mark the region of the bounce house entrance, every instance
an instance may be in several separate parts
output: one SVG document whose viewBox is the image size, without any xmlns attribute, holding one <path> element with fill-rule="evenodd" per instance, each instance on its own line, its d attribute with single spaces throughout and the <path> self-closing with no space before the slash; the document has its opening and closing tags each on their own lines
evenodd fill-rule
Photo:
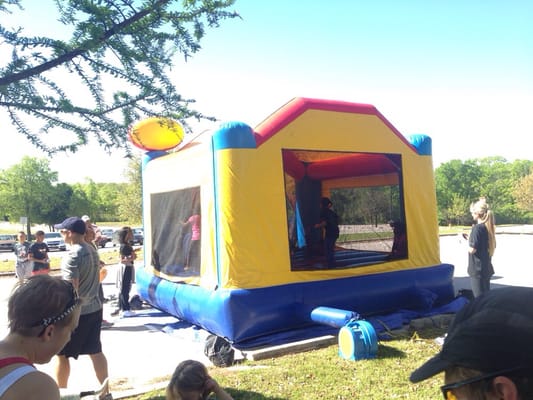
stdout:
<svg viewBox="0 0 533 400">
<path fill-rule="evenodd" d="M 287 221 L 291 266 L 292 271 L 339 268 L 349 268 L 385 262 L 389 260 L 407 258 L 407 230 L 405 225 L 402 178 L 401 154 L 355 153 L 283 149 L 282 154 L 284 166 Z M 332 239 L 328 228 L 321 225 L 321 200 L 325 197 L 331 201 L 331 210 L 336 216 L 338 232 L 333 251 L 334 264 L 327 260 L 327 241 Z"/>
</svg>

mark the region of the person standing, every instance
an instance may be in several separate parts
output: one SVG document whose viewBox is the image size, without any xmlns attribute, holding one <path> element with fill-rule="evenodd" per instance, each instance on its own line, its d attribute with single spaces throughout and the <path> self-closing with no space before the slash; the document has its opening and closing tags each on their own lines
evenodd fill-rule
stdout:
<svg viewBox="0 0 533 400">
<path fill-rule="evenodd" d="M 191 231 L 191 235 L 187 255 L 186 265 L 186 269 L 190 270 L 194 274 L 199 274 L 200 270 L 201 232 L 201 217 L 198 207 L 191 216 L 182 224 L 185 226 L 190 226 Z"/>
<path fill-rule="evenodd" d="M 100 284 L 99 277 L 100 262 L 97 250 L 91 245 L 85 241 L 86 225 L 84 221 L 77 217 L 70 217 L 54 227 L 62 233 L 66 243 L 70 245 L 69 252 L 63 260 L 61 267 L 63 279 L 70 281 L 77 290 L 82 301 L 81 313 L 78 327 L 64 348 L 58 353 L 55 375 L 59 388 L 67 387 L 70 371 L 70 365 L 69 358 L 77 359 L 79 355 L 86 354 L 90 357 L 98 381 L 103 384 L 108 377 L 108 365 L 107 360 L 103 352 L 100 338 L 103 315 L 103 306 L 99 291 Z M 111 398 L 106 388 L 107 398 Z"/>
<path fill-rule="evenodd" d="M 95 241 L 95 236 L 96 238 L 94 227 L 95 225 L 91 224 L 90 219 L 85 215 L 82 219 L 86 225 L 86 232 L 84 236 L 84 240 L 98 251 Z M 103 304 L 106 301 L 103 289 L 102 282 L 105 278 L 107 274 L 107 270 L 105 262 L 100 259 L 99 281 L 100 279 L 99 291 L 99 295 Z M 102 329 L 106 329 L 112 327 L 114 324 L 110 322 L 103 318 L 102 323 Z M 85 216 L 88 219 L 84 219 Z"/>
<path fill-rule="evenodd" d="M 328 269 L 335 268 L 335 259 L 334 254 L 336 241 L 339 236 L 338 216 L 332 209 L 332 203 L 330 199 L 324 196 L 321 200 L 320 222 L 315 225 L 316 228 L 324 228 L 324 255 L 325 255 Z"/>
<path fill-rule="evenodd" d="M 120 247 L 119 251 L 120 263 L 121 264 L 117 275 L 117 285 L 119 289 L 119 308 L 112 314 L 120 313 L 124 317 L 136 315 L 131 309 L 129 298 L 134 275 L 134 261 L 136 258 L 136 254 L 131 244 L 133 240 L 133 233 L 130 227 L 123 227 L 119 233 L 119 241 Z"/>
<path fill-rule="evenodd" d="M 29 258 L 30 248 L 30 243 L 26 239 L 26 235 L 24 231 L 20 231 L 17 236 L 17 243 L 14 244 L 13 250 L 16 256 L 16 265 L 15 269 L 16 275 L 20 284 L 27 278 L 31 276 L 32 272 L 32 263 Z"/>
<path fill-rule="evenodd" d="M 31 277 L 16 286 L 8 301 L 7 311 L 9 332 L 0 342 L 0 399 L 16 399 L 35 400 L 39 399 L 60 400 L 60 393 L 57 385 L 51 377 L 35 368 L 34 364 L 46 364 L 63 347 L 78 324 L 80 309 L 79 299 L 72 284 L 58 278 L 46 275 L 40 275 Z"/>
<path fill-rule="evenodd" d="M 44 233 L 41 229 L 35 233 L 35 242 L 30 246 L 29 253 L 29 258 L 32 263 L 32 275 L 47 274 L 49 273 L 50 269 L 48 254 L 49 250 L 48 245 L 44 241 Z"/>
<path fill-rule="evenodd" d="M 480 198 L 478 202 L 471 204 L 470 210 L 475 223 L 468 238 L 469 245 L 468 254 L 468 267 L 467 271 L 471 279 L 471 286 L 474 297 L 477 297 L 490 290 L 490 280 L 494 272 L 491 260 L 495 250 L 496 244 L 494 215 L 486 202 L 485 198 Z"/>
</svg>

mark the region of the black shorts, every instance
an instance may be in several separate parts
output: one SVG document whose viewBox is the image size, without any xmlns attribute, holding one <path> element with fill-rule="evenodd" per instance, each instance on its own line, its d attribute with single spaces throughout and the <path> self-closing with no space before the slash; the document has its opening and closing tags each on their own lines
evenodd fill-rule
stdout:
<svg viewBox="0 0 533 400">
<path fill-rule="evenodd" d="M 88 354 L 88 355 L 95 354 L 102 352 L 102 347 L 100 337 L 101 329 L 101 325 L 103 317 L 103 309 L 100 310 L 93 313 L 82 315 L 80 317 L 78 326 L 72 334 L 70 340 L 61 351 L 59 354 L 77 359 L 79 355 Z"/>
</svg>

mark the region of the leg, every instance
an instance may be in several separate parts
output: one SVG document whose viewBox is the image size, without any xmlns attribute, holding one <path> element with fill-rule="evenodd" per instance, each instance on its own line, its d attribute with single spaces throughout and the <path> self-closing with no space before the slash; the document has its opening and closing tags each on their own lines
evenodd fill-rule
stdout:
<svg viewBox="0 0 533 400">
<path fill-rule="evenodd" d="M 326 237 L 325 240 L 325 245 L 326 259 L 328 268 L 335 268 L 335 258 L 334 254 L 336 238 Z"/>
<path fill-rule="evenodd" d="M 124 272 L 122 278 L 120 296 L 120 308 L 125 311 L 130 310 L 129 296 L 132 284 L 132 280 L 133 266 L 124 266 Z"/>
<path fill-rule="evenodd" d="M 471 277 L 471 284 L 472 290 L 474 297 L 478 297 L 483 293 L 482 284 L 482 279 L 479 277 Z"/>
<path fill-rule="evenodd" d="M 489 291 L 490 289 L 490 276 L 483 276 L 481 279 L 481 285 L 482 293 L 485 293 Z"/>
<path fill-rule="evenodd" d="M 25 272 L 24 264 L 22 263 L 17 263 L 15 269 L 16 277 L 17 277 L 20 284 L 24 281 L 25 277 Z"/>
<path fill-rule="evenodd" d="M 188 265 L 196 275 L 200 273 L 200 240 L 191 241 L 191 243 L 189 255 L 189 261 Z"/>
<path fill-rule="evenodd" d="M 89 355 L 91 359 L 96 376 L 101 385 L 108 376 L 108 365 L 107 360 L 103 352 L 98 353 Z"/>
<path fill-rule="evenodd" d="M 56 381 L 59 388 L 66 388 L 67 386 L 70 373 L 70 363 L 68 357 L 59 354 L 56 358 L 56 364 L 55 369 Z"/>
</svg>

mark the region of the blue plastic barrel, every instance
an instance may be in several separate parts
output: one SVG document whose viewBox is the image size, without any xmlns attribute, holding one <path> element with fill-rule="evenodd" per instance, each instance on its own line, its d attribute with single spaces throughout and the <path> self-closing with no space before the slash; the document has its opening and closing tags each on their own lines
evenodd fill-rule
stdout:
<svg viewBox="0 0 533 400">
<path fill-rule="evenodd" d="M 364 320 L 357 320 L 355 321 L 351 321 L 341 328 L 338 335 L 339 351 L 339 356 L 348 360 L 355 360 L 376 358 L 378 346 L 377 335 L 372 325 L 368 322 Z"/>
<path fill-rule="evenodd" d="M 353 311 L 345 310 L 334 308 L 322 306 L 316 308 L 312 310 L 311 315 L 312 321 L 334 327 L 339 328 L 345 325 L 352 320 L 356 320 L 360 318 L 359 314 Z"/>
</svg>

